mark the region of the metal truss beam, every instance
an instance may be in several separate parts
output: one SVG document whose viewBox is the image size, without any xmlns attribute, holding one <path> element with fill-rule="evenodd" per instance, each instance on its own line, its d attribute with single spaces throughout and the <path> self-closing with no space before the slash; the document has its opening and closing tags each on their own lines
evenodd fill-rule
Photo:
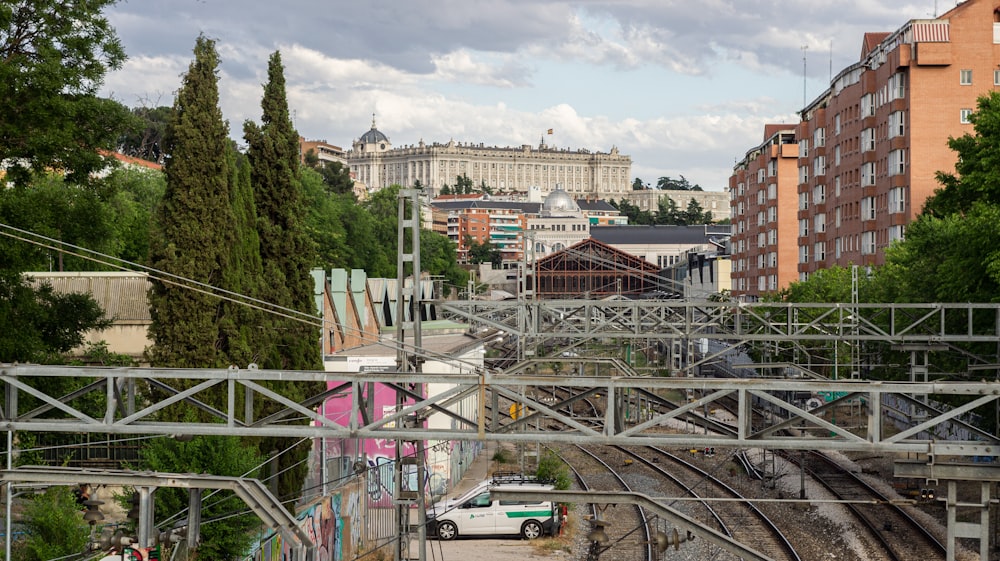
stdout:
<svg viewBox="0 0 1000 561">
<path fill-rule="evenodd" d="M 898 345 L 905 344 L 996 342 L 1000 334 L 1000 304 L 763 303 L 657 300 L 619 300 L 597 301 L 564 300 L 496 301 L 436 301 L 439 310 L 474 326 L 488 326 L 516 335 L 538 340 L 615 338 L 620 339 L 685 339 L 698 338 L 747 342 L 800 341 L 884 342 Z"/>
<path fill-rule="evenodd" d="M 965 456 L 1000 455 L 1000 440 L 985 433 L 971 433 L 967 440 L 936 439 L 955 420 L 986 410 L 992 413 L 1000 396 L 1000 382 L 890 382 L 623 376 L 509 376 L 485 371 L 477 375 L 399 372 L 341 373 L 302 371 L 161 369 L 0 365 L 0 382 L 6 394 L 1 417 L 7 430 L 123 434 L 266 436 L 387 439 L 394 440 L 476 440 L 502 442 L 545 442 L 692 447 L 715 446 L 755 447 L 773 449 L 845 450 Z M 361 410 L 365 396 L 352 390 L 378 383 L 397 387 L 423 383 L 444 389 L 400 405 L 395 412 L 377 420 L 359 421 L 356 414 L 345 427 L 322 416 L 316 408 L 295 403 L 258 383 L 265 380 L 328 382 L 353 398 L 352 412 Z M 916 408 L 913 396 L 954 396 L 965 403 L 944 412 L 930 408 L 918 412 L 919 423 L 900 432 L 886 423 L 883 405 L 899 395 Z M 83 403 L 41 391 L 42 383 L 29 384 L 31 377 L 83 378 L 78 384 L 108 396 L 103 411 L 85 410 Z M 637 389 L 654 396 L 682 395 L 692 400 L 669 409 L 660 403 L 623 424 L 620 414 L 625 395 Z M 461 399 L 477 399 L 482 412 L 474 419 L 463 418 L 450 429 L 430 428 L 423 421 Z M 155 417 L 159 410 L 211 402 L 224 404 L 215 409 L 217 422 L 161 422 Z M 255 396 L 284 408 L 283 413 L 256 420 L 245 411 L 243 421 L 237 422 L 236 394 Z M 127 390 L 150 378 L 164 384 L 180 381 L 193 386 L 157 401 L 156 395 L 127 395 Z M 730 434 L 716 431 L 699 413 L 724 404 L 738 416 Z M 583 419 L 571 411 L 571 403 L 587 398 L 603 403 L 604 417 Z M 808 412 L 794 396 L 804 393 L 838 396 L 832 403 Z M 849 404 L 865 414 L 852 425 L 837 424 L 832 412 Z M 18 397 L 23 391 L 43 404 L 26 415 L 18 413 Z M 515 420 L 502 412 L 517 402 L 527 410 Z M 119 406 L 118 400 L 143 402 L 143 408 L 134 412 Z M 769 418 L 751 415 L 757 405 L 764 404 L 771 410 Z M 563 388 L 569 397 L 545 398 L 554 387 Z M 298 423 L 284 421 L 294 413 Z"/>
<path fill-rule="evenodd" d="M 191 489 L 214 489 L 231 491 L 243 500 L 252 511 L 269 527 L 276 530 L 298 550 L 296 559 L 309 561 L 315 558 L 315 545 L 307 532 L 301 528 L 297 520 L 267 488 L 257 479 L 200 474 L 184 474 L 143 472 L 139 473 L 121 470 L 99 470 L 64 467 L 21 466 L 15 469 L 0 470 L 0 481 L 16 483 L 42 483 L 66 485 L 85 483 L 96 485 L 110 485 L 144 487 L 173 487 Z M 144 548 L 152 544 L 139 544 Z"/>
</svg>

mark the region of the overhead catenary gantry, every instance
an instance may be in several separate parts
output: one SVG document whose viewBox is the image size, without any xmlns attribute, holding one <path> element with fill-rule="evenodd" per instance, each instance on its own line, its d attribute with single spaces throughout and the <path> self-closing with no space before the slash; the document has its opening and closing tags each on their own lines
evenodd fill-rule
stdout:
<svg viewBox="0 0 1000 561">
<path fill-rule="evenodd" d="M 163 369 L 3 365 L 0 374 L 6 398 L 1 414 L 6 430 L 116 434 L 211 435 L 394 439 L 401 440 L 466 440 L 674 446 L 686 447 L 706 445 L 790 449 L 854 450 L 966 456 L 1000 455 L 1000 441 L 985 432 L 969 432 L 969 439 L 956 440 L 933 436 L 948 433 L 949 424 L 980 408 L 995 405 L 1000 396 L 1000 382 L 894 382 L 692 378 L 688 377 L 507 375 L 485 371 L 474 375 L 397 372 L 345 373 L 243 369 Z M 914 403 L 914 396 L 958 396 L 966 403 L 943 412 L 927 407 L 919 423 L 905 431 L 887 430 L 883 404 L 896 398 Z M 649 410 L 644 418 L 622 425 L 617 397 L 637 388 L 656 396 L 672 391 L 695 395 L 695 399 L 670 410 Z M 843 427 L 823 418 L 821 410 L 806 411 L 793 396 L 801 392 L 824 392 L 840 398 L 830 406 L 864 399 L 867 421 Z M 736 434 L 713 434 L 694 419 L 708 406 L 722 399 L 736 400 Z M 265 380 L 333 382 L 331 390 L 300 404 L 260 385 Z M 377 418 L 365 393 L 371 384 L 383 384 L 410 397 L 396 412 Z M 472 397 L 491 403 L 520 403 L 531 413 L 515 420 L 504 414 L 505 407 L 486 407 L 484 416 L 464 417 L 453 411 L 455 402 Z M 352 395 L 355 414 L 345 426 L 321 416 L 316 407 L 327 395 Z M 86 378 L 90 384 L 70 395 L 49 395 L 24 381 L 30 377 Z M 196 407 L 215 416 L 218 422 L 167 422 L 155 420 L 157 411 L 180 404 Z M 604 401 L 604 416 L 584 422 L 562 406 L 583 397 Z M 98 413 L 81 409 L 72 402 L 90 391 L 106 395 L 106 408 Z M 282 407 L 281 412 L 257 419 L 244 404 L 255 397 Z M 420 421 L 436 414 L 451 416 L 453 429 L 428 428 Z M 566 388 L 573 396 L 555 403 L 539 397 L 554 385 Z M 777 413 L 766 422 L 751 415 L 754 404 L 765 402 Z M 130 393 L 141 382 L 154 384 L 160 391 L 137 400 Z M 16 404 L 22 394 L 31 395 L 40 405 L 22 413 Z M 208 405 L 208 394 L 219 395 L 217 388 L 224 388 L 226 406 L 219 408 Z M 429 396 L 412 393 L 417 383 L 445 389 Z M 181 379 L 190 389 L 171 389 Z"/>
</svg>

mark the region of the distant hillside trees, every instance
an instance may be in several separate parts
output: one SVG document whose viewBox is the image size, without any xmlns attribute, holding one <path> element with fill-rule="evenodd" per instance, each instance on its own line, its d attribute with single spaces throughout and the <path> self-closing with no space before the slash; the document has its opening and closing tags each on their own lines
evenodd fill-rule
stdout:
<svg viewBox="0 0 1000 561">
<path fill-rule="evenodd" d="M 678 179 L 674 179 L 668 176 L 660 177 L 657 182 L 656 188 L 660 190 L 700 191 L 704 191 L 699 184 L 692 184 L 681 174 Z"/>
<path fill-rule="evenodd" d="M 131 114 L 138 120 L 138 126 L 129 131 L 118 140 L 118 149 L 122 154 L 161 164 L 165 161 L 166 154 L 163 150 L 163 141 L 167 125 L 173 115 L 173 108 L 165 106 L 157 107 L 137 107 L 130 109 Z"/>
<path fill-rule="evenodd" d="M 662 196 L 658 202 L 657 212 L 651 212 L 643 209 L 623 198 L 619 202 L 610 201 L 624 216 L 628 217 L 629 224 L 638 225 L 692 225 L 707 224 L 712 222 L 712 214 L 708 211 L 704 211 L 700 204 L 694 199 L 690 200 L 686 208 L 682 211 L 673 199 L 668 196 Z"/>
</svg>

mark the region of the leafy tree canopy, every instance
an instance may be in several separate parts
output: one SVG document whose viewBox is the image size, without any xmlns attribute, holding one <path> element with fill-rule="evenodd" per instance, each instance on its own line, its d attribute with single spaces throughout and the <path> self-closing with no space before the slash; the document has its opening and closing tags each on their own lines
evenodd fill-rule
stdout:
<svg viewBox="0 0 1000 561">
<path fill-rule="evenodd" d="M 46 364 L 57 364 L 62 362 L 61 355 L 82 344 L 84 334 L 87 330 L 106 328 L 109 323 L 100 307 L 88 294 L 58 294 L 48 285 L 34 287 L 19 274 L 8 270 L 0 270 L 0 325 L 5 326 L 0 332 L 0 362 L 30 362 Z"/>
<path fill-rule="evenodd" d="M 484 243 L 480 243 L 470 236 L 466 236 L 466 246 L 468 249 L 468 258 L 469 262 L 474 264 L 487 263 L 491 263 L 496 267 L 500 267 L 502 260 L 502 255 L 499 248 L 494 244 L 488 241 Z"/>
<path fill-rule="evenodd" d="M 137 107 L 129 109 L 133 115 L 142 125 L 133 130 L 129 130 L 119 141 L 119 151 L 124 154 L 145 160 L 162 164 L 165 160 L 166 155 L 162 148 L 167 124 L 173 116 L 173 108 L 168 106 L 160 106 L 158 107 Z"/>
<path fill-rule="evenodd" d="M 112 150 L 122 132 L 134 124 L 127 109 L 114 101 L 95 96 L 108 71 L 120 68 L 125 59 L 125 53 L 115 32 L 102 12 L 118 0 L 96 0 L 85 2 L 68 2 L 60 0 L 15 0 L 0 3 L 0 159 L 14 183 L 25 184 L 33 172 L 38 173 L 54 168 L 66 170 L 72 183 L 86 183 L 91 172 L 109 165 L 97 149 Z"/>
<path fill-rule="evenodd" d="M 25 528 L 26 537 L 16 552 L 21 554 L 16 556 L 12 550 L 12 557 L 26 561 L 44 561 L 69 557 L 80 554 L 85 548 L 89 540 L 89 526 L 84 522 L 82 512 L 69 486 L 51 486 L 41 494 L 33 496 L 27 503 L 22 518 Z"/>
<path fill-rule="evenodd" d="M 325 186 L 328 192 L 338 194 L 353 194 L 354 182 L 350 175 L 350 171 L 348 167 L 339 162 L 325 162 L 317 168 L 322 177 Z"/>
<path fill-rule="evenodd" d="M 1000 92 L 992 92 L 979 98 L 976 111 L 968 117 L 976 134 L 967 133 L 959 138 L 950 137 L 948 145 L 958 155 L 954 173 L 937 172 L 937 178 L 942 186 L 925 202 L 924 213 L 940 218 L 951 214 L 968 212 L 976 202 L 982 202 L 992 205 L 1000 205 Z"/>
<path fill-rule="evenodd" d="M 697 183 L 693 185 L 681 174 L 678 179 L 674 179 L 668 176 L 660 177 L 657 182 L 656 188 L 660 190 L 670 190 L 693 191 L 704 191 Z"/>
<path fill-rule="evenodd" d="M 151 440 L 141 449 L 141 464 L 143 469 L 171 473 L 211 473 L 217 475 L 254 478 L 260 476 L 258 470 L 263 460 L 256 447 L 246 446 L 240 437 L 200 436 L 184 443 L 171 438 L 159 438 Z M 198 558 L 232 561 L 244 559 L 257 539 L 260 521 L 253 513 L 247 513 L 247 505 L 230 491 L 223 491 L 202 506 L 202 540 L 198 547 Z M 155 505 L 157 520 L 164 520 L 186 510 L 188 505 L 188 490 L 176 488 L 162 488 L 157 491 Z"/>
<path fill-rule="evenodd" d="M 886 301 L 937 302 L 1000 302 L 1000 248 L 996 245 L 1000 237 L 1000 93 L 992 92 L 979 98 L 976 110 L 970 117 L 975 133 L 949 139 L 949 145 L 957 154 L 954 173 L 939 172 L 937 176 L 942 186 L 926 201 L 923 213 L 907 227 L 904 241 L 889 248 L 886 254 L 886 265 L 877 273 L 886 279 L 878 284 Z"/>
</svg>

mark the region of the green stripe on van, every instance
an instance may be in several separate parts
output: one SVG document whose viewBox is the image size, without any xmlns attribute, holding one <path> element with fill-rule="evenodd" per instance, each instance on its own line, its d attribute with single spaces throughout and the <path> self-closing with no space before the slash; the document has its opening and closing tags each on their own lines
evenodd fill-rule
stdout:
<svg viewBox="0 0 1000 561">
<path fill-rule="evenodd" d="M 543 517 L 551 517 L 553 513 L 549 510 L 541 510 L 539 511 L 527 511 L 507 512 L 506 514 L 507 518 Z"/>
</svg>

